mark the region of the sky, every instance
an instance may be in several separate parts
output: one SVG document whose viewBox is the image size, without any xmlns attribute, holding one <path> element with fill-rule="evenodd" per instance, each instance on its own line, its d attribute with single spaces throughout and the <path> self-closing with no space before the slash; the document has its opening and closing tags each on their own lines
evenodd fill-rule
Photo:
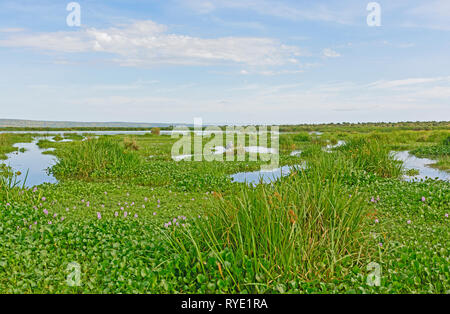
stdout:
<svg viewBox="0 0 450 314">
<path fill-rule="evenodd" d="M 83 0 L 76 1 L 80 7 L 80 26 L 74 25 L 77 9 L 67 10 L 70 1 L 52 0 L 0 0 L 0 119 L 21 119 L 65 121 L 191 123 L 196 116 L 202 118 L 204 123 L 233 124 L 287 124 L 345 122 L 450 121 L 450 0 L 379 0 L 377 10 L 369 1 L 349 0 Z"/>
</svg>

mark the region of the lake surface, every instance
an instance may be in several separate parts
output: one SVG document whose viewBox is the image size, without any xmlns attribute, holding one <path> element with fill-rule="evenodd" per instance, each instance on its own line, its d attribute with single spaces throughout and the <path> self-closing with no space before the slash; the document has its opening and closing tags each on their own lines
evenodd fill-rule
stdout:
<svg viewBox="0 0 450 314">
<path fill-rule="evenodd" d="M 275 181 L 284 176 L 288 175 L 297 168 L 304 168 L 304 165 L 298 165 L 294 166 L 285 166 L 278 168 L 271 171 L 265 171 L 259 170 L 261 171 L 245 172 L 237 173 L 231 176 L 233 182 L 246 183 L 255 186 L 261 182 L 265 184 L 271 183 Z"/>
<path fill-rule="evenodd" d="M 118 130 L 114 131 L 82 130 L 84 131 L 0 131 L 0 133 L 26 134 L 52 135 L 58 135 L 63 136 L 63 134 L 77 134 L 81 135 L 85 134 L 104 135 L 140 135 L 151 134 L 151 131 L 138 131 L 126 130 L 122 131 Z M 238 133 L 234 131 L 207 131 L 209 130 L 202 131 L 192 131 L 170 130 L 161 130 L 159 134 L 164 135 L 181 134 L 194 133 L 197 135 L 210 135 L 214 133 L 221 134 L 225 134 Z M 266 133 L 281 134 L 278 132 L 274 132 L 268 131 Z M 250 132 L 246 132 L 246 134 L 257 134 L 258 132 L 254 133 Z"/>
<path fill-rule="evenodd" d="M 55 156 L 41 153 L 53 150 L 51 149 L 41 149 L 37 146 L 37 142 L 43 138 L 33 138 L 33 142 L 29 143 L 17 143 L 13 145 L 19 149 L 26 149 L 26 152 L 14 152 L 7 154 L 7 160 L 1 160 L 0 162 L 12 168 L 14 172 L 20 171 L 21 173 L 17 179 L 21 181 L 20 185 L 21 187 L 26 176 L 26 187 L 31 187 L 45 183 L 56 183 L 57 181 L 53 176 L 47 173 L 47 169 L 55 164 L 57 160 Z M 26 175 L 28 170 L 28 176 Z M 50 140 L 49 138 L 45 138 Z"/>
<path fill-rule="evenodd" d="M 243 150 L 248 153 L 261 154 L 276 154 L 277 150 L 273 148 L 268 148 L 261 146 L 250 146 L 246 147 L 243 147 Z M 211 152 L 207 155 L 205 152 L 203 156 L 208 155 L 219 155 L 234 151 L 235 147 L 232 145 L 225 147 L 221 146 L 217 146 L 213 148 Z M 192 157 L 197 156 L 193 154 L 184 154 L 182 155 L 172 155 L 172 159 L 175 161 L 188 160 L 192 160 Z"/>
<path fill-rule="evenodd" d="M 37 146 L 37 142 L 42 139 L 53 141 L 53 136 L 40 136 L 34 138 L 31 143 L 17 143 L 13 146 L 19 149 L 25 149 L 25 153 L 20 151 L 9 153 L 6 160 L 0 160 L 0 164 L 2 163 L 12 167 L 14 172 L 20 171 L 21 173 L 18 179 L 23 181 L 28 171 L 28 174 L 25 187 L 30 187 L 46 183 L 57 183 L 56 179 L 46 171 L 57 162 L 57 157 L 42 153 L 53 149 L 41 149 Z M 401 152 L 393 152 L 396 159 L 403 161 L 405 169 L 417 169 L 420 175 L 412 176 L 405 176 L 404 179 L 410 181 L 429 178 L 450 181 L 450 173 L 432 168 L 427 165 L 437 162 L 426 158 L 419 158 L 412 155 L 406 150 Z M 234 182 L 246 182 L 253 185 L 257 184 L 262 180 L 263 183 L 270 183 L 284 176 L 289 175 L 292 171 L 292 166 L 285 166 L 269 171 L 258 171 L 237 173 L 231 176 Z M 260 153 L 276 153 L 274 149 L 254 146 L 256 147 L 245 147 L 245 152 Z M 228 148 L 220 147 L 216 147 L 213 154 L 222 154 L 226 152 Z M 184 156 L 176 156 L 176 160 L 188 159 L 193 155 L 186 155 Z M 300 155 L 302 151 L 295 151 L 290 154 L 296 156 Z M 342 145 L 346 142 L 340 141 L 335 147 Z M 50 134 L 55 135 L 69 132 L 57 132 Z M 65 143 L 71 139 L 64 139 Z M 49 134 L 49 132 L 44 132 L 41 134 Z M 296 167 L 304 167 L 300 165 Z"/>
<path fill-rule="evenodd" d="M 429 178 L 433 179 L 437 179 L 445 181 L 450 181 L 450 173 L 437 169 L 429 167 L 428 165 L 436 163 L 437 161 L 426 158 L 419 158 L 410 154 L 408 151 L 402 151 L 400 152 L 393 152 L 394 158 L 403 162 L 405 169 L 415 169 L 419 171 L 419 174 L 415 176 L 404 176 L 404 180 L 411 181 Z"/>
</svg>

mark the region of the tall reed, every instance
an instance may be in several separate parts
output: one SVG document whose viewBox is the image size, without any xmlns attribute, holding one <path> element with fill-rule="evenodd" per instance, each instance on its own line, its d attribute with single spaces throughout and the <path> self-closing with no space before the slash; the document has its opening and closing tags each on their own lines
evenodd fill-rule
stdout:
<svg viewBox="0 0 450 314">
<path fill-rule="evenodd" d="M 91 139 L 70 145 L 58 153 L 59 161 L 50 171 L 58 178 L 68 177 L 85 179 L 90 178 L 105 178 L 135 175 L 142 164 L 141 158 L 133 151 L 128 151 L 116 141 L 112 139 L 103 137 L 98 139 Z"/>
<path fill-rule="evenodd" d="M 337 269 L 345 262 L 357 263 L 361 247 L 364 241 L 361 232 L 364 214 L 367 208 L 367 198 L 355 188 L 345 184 L 345 174 L 352 169 L 352 163 L 340 156 L 333 156 L 323 152 L 310 162 L 305 170 L 298 169 L 290 176 L 273 185 L 259 185 L 256 189 L 242 188 L 230 197 L 223 197 L 217 194 L 217 203 L 205 214 L 208 219 L 199 219 L 194 228 L 186 232 L 187 238 L 179 235 L 171 238 L 182 253 L 187 253 L 184 240 L 190 241 L 196 249 L 200 261 L 205 254 L 212 254 L 227 266 L 221 257 L 224 249 L 232 251 L 236 260 L 251 259 L 251 273 L 255 275 L 254 282 L 262 275 L 266 280 L 267 287 L 275 280 L 291 280 L 295 279 L 308 280 L 318 279 L 325 280 L 339 276 Z M 242 279 L 231 265 L 225 269 L 237 285 L 242 284 Z"/>
</svg>

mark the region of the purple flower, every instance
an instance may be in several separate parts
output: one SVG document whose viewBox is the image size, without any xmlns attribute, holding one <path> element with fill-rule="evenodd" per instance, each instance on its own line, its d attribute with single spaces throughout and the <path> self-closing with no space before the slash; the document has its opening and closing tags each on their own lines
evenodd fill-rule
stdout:
<svg viewBox="0 0 450 314">
<path fill-rule="evenodd" d="M 107 195 L 108 194 L 105 190 L 104 194 Z"/>
<path fill-rule="evenodd" d="M 102 217 L 100 212 L 97 212 L 97 218 L 99 219 L 103 218 Z"/>
<path fill-rule="evenodd" d="M 116 216 L 114 217 L 118 217 L 118 212 L 116 211 L 114 215 Z"/>
<path fill-rule="evenodd" d="M 105 208 L 105 205 L 103 204 L 100 206 L 103 208 Z"/>
<path fill-rule="evenodd" d="M 379 220 L 377 219 L 375 219 L 375 223 L 379 223 Z"/>
<path fill-rule="evenodd" d="M 157 208 L 160 208 L 160 205 L 158 203 Z"/>
<path fill-rule="evenodd" d="M 53 216 L 53 217 L 57 217 L 57 216 L 56 212 Z"/>
<path fill-rule="evenodd" d="M 136 214 L 135 213 L 134 218 L 138 218 L 138 214 Z"/>
<path fill-rule="evenodd" d="M 86 201 L 83 199 L 80 201 L 84 203 Z"/>
<path fill-rule="evenodd" d="M 146 202 L 149 200 L 147 199 L 149 198 L 145 197 L 144 200 Z"/>
<path fill-rule="evenodd" d="M 42 197 L 42 201 L 46 201 L 46 198 L 44 197 Z"/>
<path fill-rule="evenodd" d="M 65 218 L 63 217 L 61 217 L 61 221 L 64 221 Z"/>
<path fill-rule="evenodd" d="M 157 203 L 160 204 L 160 200 L 158 198 Z"/>
<path fill-rule="evenodd" d="M 32 229 L 32 225 L 29 225 L 29 229 L 31 230 Z"/>
<path fill-rule="evenodd" d="M 378 245 L 381 247 L 384 245 L 380 242 Z"/>
<path fill-rule="evenodd" d="M 87 207 L 90 207 L 90 203 L 89 200 L 86 204 Z"/>
<path fill-rule="evenodd" d="M 37 187 L 34 187 L 33 192 L 34 193 L 38 190 Z"/>
<path fill-rule="evenodd" d="M 124 207 L 119 208 L 123 211 L 124 209 Z"/>
<path fill-rule="evenodd" d="M 6 206 L 10 206 L 10 203 L 6 203 Z"/>
<path fill-rule="evenodd" d="M 411 224 L 411 220 L 409 220 L 408 219 L 407 224 Z"/>
<path fill-rule="evenodd" d="M 155 217 L 157 213 L 155 212 L 153 214 Z"/>
<path fill-rule="evenodd" d="M 141 207 L 145 209 L 145 205 L 141 205 L 143 206 Z"/>
<path fill-rule="evenodd" d="M 37 221 L 35 221 L 34 224 L 37 225 Z"/>
<path fill-rule="evenodd" d="M 125 210 L 124 215 L 124 217 L 127 217 L 128 214 Z"/>
<path fill-rule="evenodd" d="M 450 216 L 448 215 L 450 214 L 446 213 L 445 216 L 447 218 Z"/>
<path fill-rule="evenodd" d="M 45 208 L 43 211 L 45 215 L 48 215 L 48 212 Z"/>
<path fill-rule="evenodd" d="M 375 201 L 374 197 L 372 197 L 371 200 L 372 203 L 376 202 Z"/>
<path fill-rule="evenodd" d="M 421 201 L 424 202 L 426 201 L 426 198 L 423 196 L 422 195 Z"/>
<path fill-rule="evenodd" d="M 52 221 L 49 221 L 48 224 L 51 225 L 52 223 Z"/>
</svg>

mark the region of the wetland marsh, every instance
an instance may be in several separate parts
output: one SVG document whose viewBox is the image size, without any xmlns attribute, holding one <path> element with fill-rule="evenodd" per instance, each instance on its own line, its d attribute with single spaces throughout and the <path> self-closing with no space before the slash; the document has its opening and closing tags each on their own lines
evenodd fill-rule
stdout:
<svg viewBox="0 0 450 314">
<path fill-rule="evenodd" d="M 279 167 L 272 172 L 261 172 L 262 154 L 276 152 L 270 149 L 253 146 L 246 139 L 245 160 L 228 162 L 174 160 L 170 151 L 176 140 L 168 134 L 157 134 L 113 131 L 109 133 L 55 131 L 51 133 L 0 133 L 0 225 L 0 232 L 3 244 L 0 249 L 0 291 L 4 293 L 448 293 L 450 288 L 449 237 L 450 191 L 448 160 L 450 127 L 447 122 L 430 129 L 419 124 L 411 129 L 402 129 L 399 124 L 391 127 L 320 125 L 311 130 L 302 126 L 285 127 L 279 138 Z M 80 265 L 80 285 L 67 285 L 68 265 Z M 373 286 L 368 280 L 371 262 L 381 267 L 381 285 Z M 226 149 L 216 149 L 217 154 L 226 154 Z M 255 161 L 249 157 L 253 154 L 259 155 Z"/>
</svg>

